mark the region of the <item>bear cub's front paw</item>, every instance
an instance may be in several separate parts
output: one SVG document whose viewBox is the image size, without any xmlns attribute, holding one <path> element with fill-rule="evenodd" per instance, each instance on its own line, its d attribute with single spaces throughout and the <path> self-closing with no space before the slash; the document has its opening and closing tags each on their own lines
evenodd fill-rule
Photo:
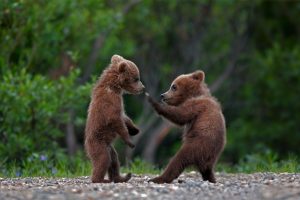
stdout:
<svg viewBox="0 0 300 200">
<path fill-rule="evenodd" d="M 146 92 L 145 95 L 149 103 L 150 102 L 151 104 L 155 103 L 155 100 L 149 95 L 150 94 Z"/>
<path fill-rule="evenodd" d="M 140 131 L 138 128 L 134 127 L 127 127 L 128 129 L 129 135 L 133 136 L 138 134 Z"/>
<path fill-rule="evenodd" d="M 156 111 L 158 114 L 161 114 L 162 110 L 161 112 L 161 104 L 159 103 L 154 99 L 147 93 L 145 93 L 146 97 L 148 101 Z"/>
</svg>

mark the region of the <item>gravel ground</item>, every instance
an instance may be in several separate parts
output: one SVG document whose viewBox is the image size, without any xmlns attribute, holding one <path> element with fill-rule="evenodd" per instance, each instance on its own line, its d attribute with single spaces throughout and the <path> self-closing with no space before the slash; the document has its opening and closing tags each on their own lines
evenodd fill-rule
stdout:
<svg viewBox="0 0 300 200">
<path fill-rule="evenodd" d="M 244 174 L 229 174 L 217 173 L 217 183 L 213 184 L 202 180 L 199 174 L 195 172 L 183 173 L 179 178 L 180 181 L 176 180 L 171 184 L 163 184 L 161 185 L 147 182 L 153 175 L 134 176 L 128 183 L 106 184 L 91 184 L 89 177 L 67 178 L 0 178 L 0 199 L 53 199 L 57 200 L 64 199 L 86 199 L 90 200 L 95 199 L 161 199 L 165 200 L 172 199 L 172 200 L 179 199 L 228 199 L 232 200 L 237 199 L 300 199 L 300 174 L 282 173 L 266 173 Z"/>
</svg>

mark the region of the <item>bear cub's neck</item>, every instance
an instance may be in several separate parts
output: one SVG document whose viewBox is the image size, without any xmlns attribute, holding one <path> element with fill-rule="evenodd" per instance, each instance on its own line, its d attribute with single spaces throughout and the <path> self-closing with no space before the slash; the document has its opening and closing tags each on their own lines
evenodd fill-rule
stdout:
<svg viewBox="0 0 300 200">
<path fill-rule="evenodd" d="M 123 91 L 119 81 L 118 74 L 119 74 L 117 69 L 112 65 L 108 67 L 107 67 L 99 78 L 95 88 L 94 92 L 97 92 L 97 90 L 102 89 L 112 92 L 118 95 L 122 95 Z"/>
</svg>

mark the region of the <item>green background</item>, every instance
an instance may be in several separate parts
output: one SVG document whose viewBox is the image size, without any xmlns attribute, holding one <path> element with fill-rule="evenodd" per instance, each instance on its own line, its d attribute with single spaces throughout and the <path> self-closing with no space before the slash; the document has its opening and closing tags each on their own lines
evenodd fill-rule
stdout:
<svg viewBox="0 0 300 200">
<path fill-rule="evenodd" d="M 14 176 L 44 174 L 61 175 L 68 174 L 88 174 L 90 167 L 83 150 L 84 129 L 91 89 L 97 78 L 108 64 L 113 54 L 118 54 L 135 62 L 140 69 L 142 79 L 148 92 L 158 99 L 159 94 L 167 90 L 172 80 L 178 75 L 200 69 L 206 72 L 206 80 L 213 94 L 221 102 L 227 124 L 227 144 L 217 169 L 221 171 L 253 171 L 264 170 L 299 171 L 300 135 L 300 25 L 300 1 L 269 1 L 255 0 L 251 1 L 209 0 L 168 1 L 133 0 L 129 1 L 77 0 L 1 0 L 0 5 L 0 172 L 3 176 Z M 119 140 L 115 143 L 123 166 L 134 168 L 145 167 L 144 161 L 148 162 L 150 166 L 163 167 L 180 146 L 181 129 L 171 126 L 155 114 L 143 96 L 131 96 L 125 95 L 125 107 L 127 113 L 141 129 L 141 135 L 133 138 L 136 145 L 135 151 L 131 151 Z"/>
</svg>

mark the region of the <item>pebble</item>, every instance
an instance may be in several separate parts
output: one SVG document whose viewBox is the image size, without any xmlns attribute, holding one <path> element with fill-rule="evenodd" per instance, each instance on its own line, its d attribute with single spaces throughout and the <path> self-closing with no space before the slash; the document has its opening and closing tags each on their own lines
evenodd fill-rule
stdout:
<svg viewBox="0 0 300 200">
<path fill-rule="evenodd" d="M 215 184 L 202 180 L 200 173 L 192 172 L 182 174 L 179 179 L 170 184 L 159 184 L 149 183 L 146 181 L 155 176 L 153 175 L 135 176 L 127 183 L 92 184 L 89 177 L 67 178 L 43 178 L 39 177 L 17 178 L 0 178 L 0 199 L 26 199 L 95 199 L 154 199 L 163 200 L 192 199 L 234 199 L 300 199 L 300 173 L 265 173 L 243 174 L 236 174 L 216 173 L 217 183 Z"/>
</svg>

